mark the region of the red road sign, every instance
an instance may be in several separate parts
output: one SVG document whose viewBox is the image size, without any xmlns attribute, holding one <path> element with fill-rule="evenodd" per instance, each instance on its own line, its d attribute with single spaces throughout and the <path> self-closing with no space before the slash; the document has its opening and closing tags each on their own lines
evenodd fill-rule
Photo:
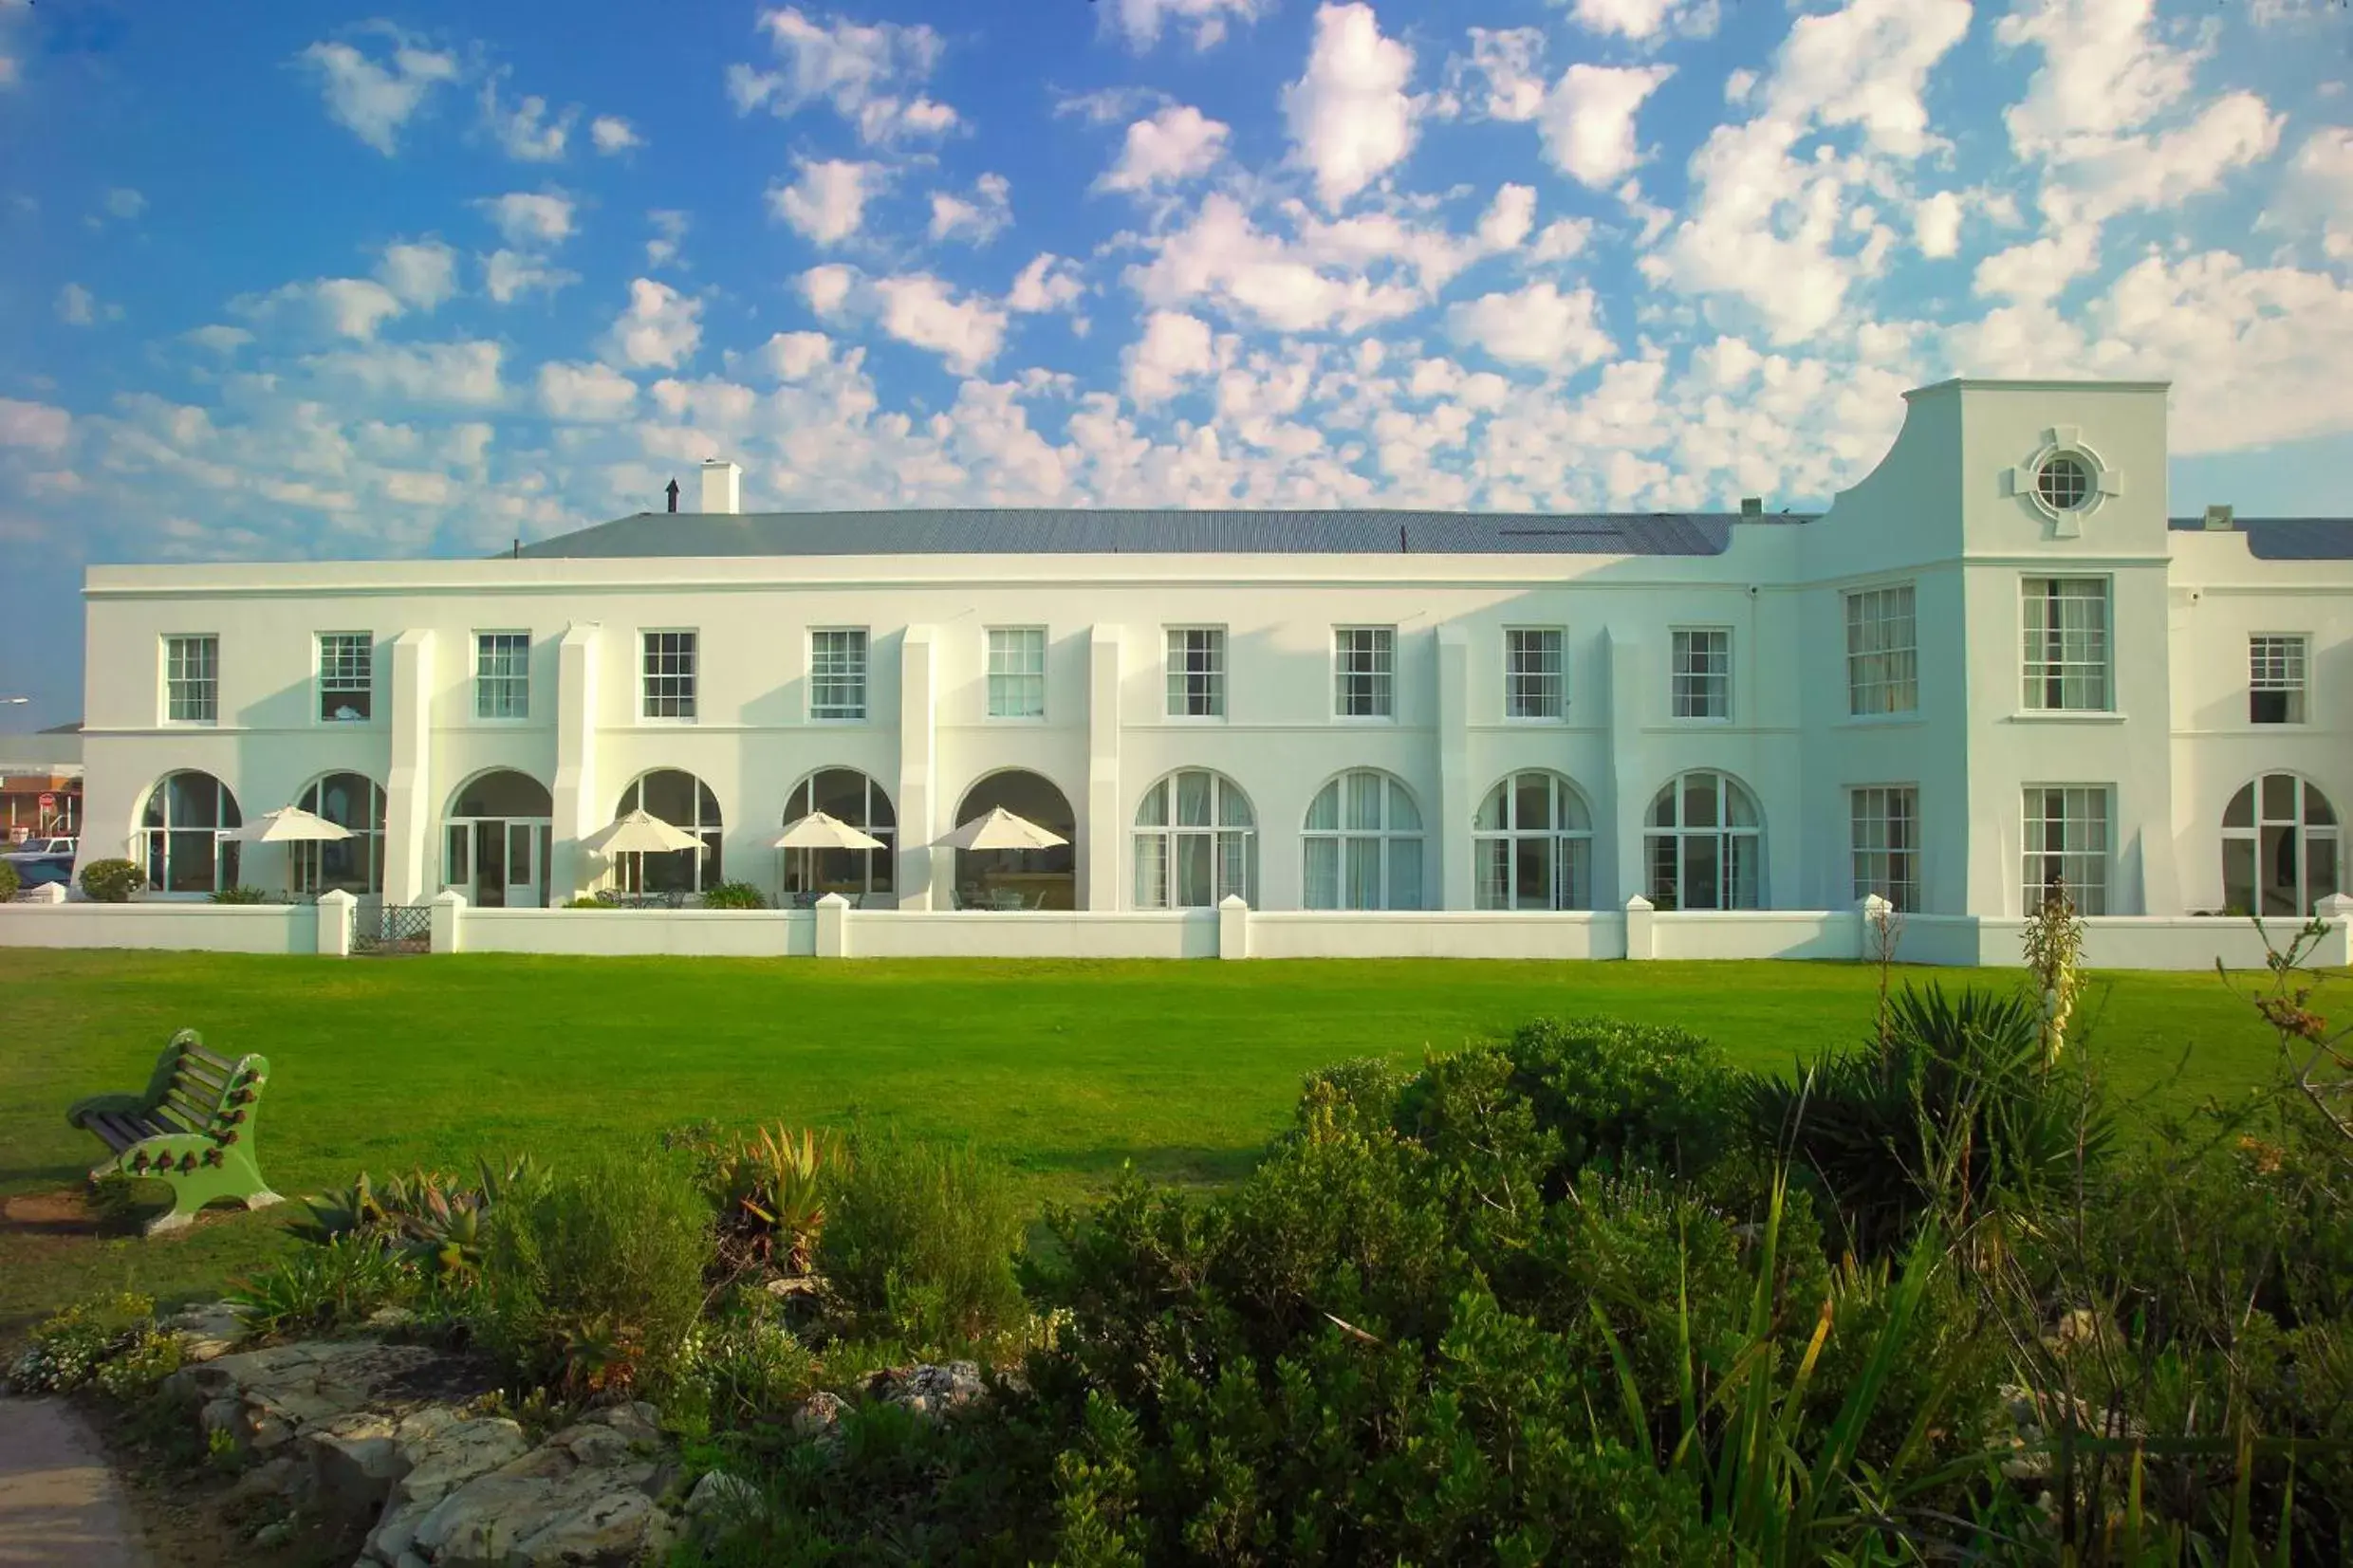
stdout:
<svg viewBox="0 0 2353 1568">
<path fill-rule="evenodd" d="M 39 796 L 38 802 L 39 809 L 45 812 L 54 810 L 56 802 L 56 796 L 49 792 L 44 792 Z"/>
</svg>

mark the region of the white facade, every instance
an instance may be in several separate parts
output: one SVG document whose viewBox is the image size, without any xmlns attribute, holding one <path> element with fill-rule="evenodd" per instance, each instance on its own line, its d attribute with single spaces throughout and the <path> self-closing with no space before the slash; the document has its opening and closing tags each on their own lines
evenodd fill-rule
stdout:
<svg viewBox="0 0 2353 1568">
<path fill-rule="evenodd" d="M 1448 911 L 1547 902 L 1612 912 L 1640 893 L 1666 906 L 1837 910 L 1892 881 L 1922 914 L 2017 916 L 2048 857 L 2027 858 L 2031 830 L 2108 915 L 2169 915 L 2333 894 L 2346 876 L 2333 812 L 2353 802 L 2353 527 L 2335 524 L 2335 559 L 2259 560 L 2247 532 L 2168 529 L 2163 385 L 1965 381 L 1918 390 L 1882 464 L 1817 519 L 1743 522 L 1720 554 L 799 554 L 98 567 L 88 572 L 84 858 L 151 858 L 158 781 L 193 769 L 226 784 L 243 819 L 299 801 L 326 774 L 357 774 L 383 789 L 380 895 L 414 905 L 454 884 L 475 904 L 562 902 L 616 873 L 582 847 L 650 770 L 693 774 L 717 813 L 718 875 L 776 894 L 791 871 L 774 843 L 796 786 L 823 768 L 864 773 L 888 803 L 893 851 L 869 906 L 946 910 L 984 880 L 1096 912 L 1244 895 L 1267 912 L 1373 902 Z M 930 844 L 994 799 L 1041 800 L 1010 771 L 1037 774 L 1065 800 L 1074 870 L 1056 884 L 1047 860 L 965 862 Z M 1548 774 L 1546 810 L 1581 804 L 1590 837 L 1499 852 L 1477 823 L 1491 790 L 1518 774 Z M 1171 715 L 1170 629 L 1221 631 L 1220 712 Z M 1694 806 L 1744 799 L 1753 820 L 1663 844 L 1650 813 L 1663 787 L 1688 773 L 1713 774 Z M 1210 798 L 1189 781 L 1180 805 L 1161 781 L 1196 770 L 1218 778 L 1203 839 L 1138 851 L 1149 797 L 1178 815 Z M 1345 679 L 1349 628 L 1390 633 L 1387 713 L 1336 712 L 1380 685 Z M 1558 633 L 1560 701 L 1539 673 L 1519 687 L 1537 717 L 1509 711 L 1512 631 Z M 682 689 L 647 680 L 648 635 L 693 633 L 693 717 L 658 714 Z M 1378 802 L 1387 837 L 1332 842 L 1316 799 L 1334 780 L 1372 769 L 1391 783 L 1342 784 L 1339 818 Z M 461 814 L 466 786 L 497 769 L 527 775 L 547 802 Z M 2225 832 L 2233 798 L 2269 774 L 2289 815 Z M 267 886 L 316 873 L 277 846 L 245 847 L 239 879 Z M 528 692 L 518 707 L 484 634 L 522 634 Z M 2041 708 L 2028 701 L 2029 632 L 2042 615 L 2060 622 L 2035 645 Z M 2274 674 L 2278 692 L 2250 696 L 2253 636 Z M 856 647 L 829 633 L 863 633 L 862 689 L 836 663 Z M 733 477 L 705 475 L 706 507 L 732 507 Z M 163 826 L 195 847 L 218 820 Z M 1539 671 L 1552 642 L 1519 639 Z M 485 880 L 486 852 L 514 868 Z"/>
</svg>

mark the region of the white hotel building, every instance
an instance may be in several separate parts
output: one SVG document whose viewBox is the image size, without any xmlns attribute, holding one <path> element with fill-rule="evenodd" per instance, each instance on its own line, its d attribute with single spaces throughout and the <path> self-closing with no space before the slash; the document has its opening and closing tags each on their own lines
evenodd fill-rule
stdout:
<svg viewBox="0 0 2353 1568">
<path fill-rule="evenodd" d="M 1210 905 L 1233 893 L 1260 909 L 1616 909 L 1640 893 L 1662 909 L 1841 910 L 1874 890 L 1924 914 L 2015 915 L 2057 874 L 2091 913 L 2302 913 L 2346 882 L 2339 810 L 2353 803 L 2353 521 L 2168 519 L 2164 385 L 1962 380 L 1918 390 L 1887 457 L 1822 514 L 1504 516 L 1392 512 L 1002 511 L 742 514 L 732 465 L 705 466 L 700 512 L 637 514 L 486 560 L 93 567 L 88 574 L 85 860 L 124 854 L 147 867 L 159 897 L 294 879 L 412 905 L 454 887 L 475 907 L 555 904 L 616 880 L 691 891 L 726 878 L 788 896 L 845 890 L 865 907 L 1143 909 Z M 1068 848 L 1016 856 L 934 848 L 938 838 L 996 803 L 1063 834 Z M 701 837 L 705 848 L 614 865 L 581 842 L 635 805 Z M 354 830 L 325 850 L 232 845 L 227 828 L 297 802 Z M 884 839 L 884 851 L 779 852 L 779 830 L 815 805 Z"/>
</svg>

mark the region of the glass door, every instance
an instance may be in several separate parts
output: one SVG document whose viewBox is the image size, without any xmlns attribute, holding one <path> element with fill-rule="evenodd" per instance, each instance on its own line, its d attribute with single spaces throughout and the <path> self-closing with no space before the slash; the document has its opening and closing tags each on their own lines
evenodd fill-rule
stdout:
<svg viewBox="0 0 2353 1568">
<path fill-rule="evenodd" d="M 510 880 L 507 868 L 508 824 L 502 820 L 477 821 L 473 825 L 474 854 L 474 872 L 472 898 L 475 908 L 502 908 L 507 906 Z"/>
<path fill-rule="evenodd" d="M 538 908 L 544 906 L 543 884 L 545 837 L 547 830 L 530 822 L 505 822 L 506 840 L 504 903 L 509 908 Z"/>
</svg>

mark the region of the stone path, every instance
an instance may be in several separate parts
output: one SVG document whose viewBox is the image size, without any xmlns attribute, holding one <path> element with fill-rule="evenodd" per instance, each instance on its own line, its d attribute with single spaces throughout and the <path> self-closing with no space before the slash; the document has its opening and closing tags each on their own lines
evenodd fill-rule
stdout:
<svg viewBox="0 0 2353 1568">
<path fill-rule="evenodd" d="M 75 1412 L 62 1400 L 0 1399 L 0 1568 L 48 1568 L 65 1563 L 79 1568 L 145 1568 L 148 1556 L 136 1544 L 138 1536 L 122 1489 L 105 1464 L 98 1441 Z"/>
</svg>

